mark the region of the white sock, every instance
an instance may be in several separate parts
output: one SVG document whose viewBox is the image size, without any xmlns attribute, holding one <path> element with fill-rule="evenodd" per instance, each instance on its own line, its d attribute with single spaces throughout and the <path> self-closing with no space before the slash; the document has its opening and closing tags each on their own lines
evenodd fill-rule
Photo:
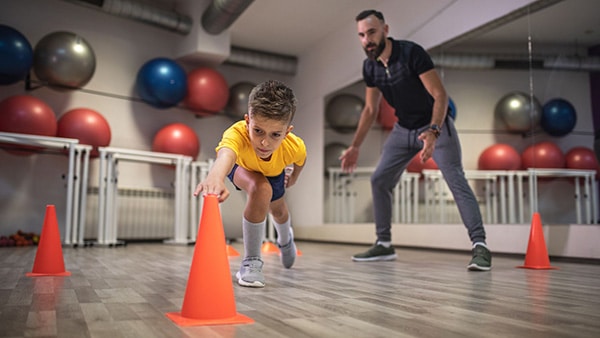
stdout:
<svg viewBox="0 0 600 338">
<path fill-rule="evenodd" d="M 266 219 L 261 222 L 257 223 L 253 223 L 243 218 L 243 238 L 245 254 L 244 258 L 251 257 L 261 257 L 261 251 L 262 243 L 265 237 Z"/>
<path fill-rule="evenodd" d="M 473 248 L 474 248 L 478 245 L 480 245 L 484 247 L 489 250 L 489 249 L 485 243 L 483 242 L 477 242 L 473 244 Z"/>
<path fill-rule="evenodd" d="M 277 232 L 277 241 L 280 246 L 288 244 L 291 238 L 291 215 L 289 215 L 287 221 L 281 224 L 278 223 L 272 218 L 274 226 Z"/>
<path fill-rule="evenodd" d="M 389 241 L 381 242 L 383 241 L 377 241 L 377 244 L 384 246 L 386 248 L 392 247 L 391 246 L 391 241 L 387 242 Z"/>
</svg>

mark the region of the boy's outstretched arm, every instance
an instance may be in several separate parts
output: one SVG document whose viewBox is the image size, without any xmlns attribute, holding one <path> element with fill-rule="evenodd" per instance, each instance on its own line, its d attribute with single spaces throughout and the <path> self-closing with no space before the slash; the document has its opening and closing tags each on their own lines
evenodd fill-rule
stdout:
<svg viewBox="0 0 600 338">
<path fill-rule="evenodd" d="M 236 160 L 236 155 L 234 151 L 228 148 L 221 148 L 217 153 L 217 157 L 206 178 L 198 184 L 194 192 L 194 196 L 198 196 L 202 192 L 206 195 L 217 195 L 220 203 L 226 200 L 230 194 L 226 186 L 224 181 L 227 175 L 231 172 Z"/>
</svg>

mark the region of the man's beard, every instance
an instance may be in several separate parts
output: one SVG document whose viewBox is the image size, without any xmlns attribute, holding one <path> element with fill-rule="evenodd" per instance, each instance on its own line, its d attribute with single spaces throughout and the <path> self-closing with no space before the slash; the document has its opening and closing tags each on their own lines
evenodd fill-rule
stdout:
<svg viewBox="0 0 600 338">
<path fill-rule="evenodd" d="M 364 49 L 365 52 L 367 56 L 370 60 L 377 60 L 377 59 L 381 54 L 385 48 L 385 39 L 383 39 L 377 44 L 375 49 L 370 50 L 368 49 L 374 45 L 374 43 L 369 43 Z"/>
</svg>

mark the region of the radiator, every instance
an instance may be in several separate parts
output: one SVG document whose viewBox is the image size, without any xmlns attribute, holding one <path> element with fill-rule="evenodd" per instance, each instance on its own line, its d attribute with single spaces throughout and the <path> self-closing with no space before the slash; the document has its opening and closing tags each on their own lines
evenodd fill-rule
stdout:
<svg viewBox="0 0 600 338">
<path fill-rule="evenodd" d="M 174 218 L 174 192 L 166 190 L 142 188 L 118 188 L 118 211 L 117 238 L 121 240 L 151 240 L 171 238 L 173 236 Z M 84 236 L 87 241 L 98 238 L 98 187 L 88 187 L 87 200 L 86 219 Z"/>
</svg>

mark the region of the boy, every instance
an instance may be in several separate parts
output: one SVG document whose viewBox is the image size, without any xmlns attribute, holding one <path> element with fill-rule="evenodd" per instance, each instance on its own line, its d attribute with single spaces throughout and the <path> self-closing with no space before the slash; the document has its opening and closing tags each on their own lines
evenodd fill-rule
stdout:
<svg viewBox="0 0 600 338">
<path fill-rule="evenodd" d="M 303 140 L 292 133 L 293 127 L 291 123 L 295 113 L 297 101 L 292 90 L 279 81 L 269 80 L 254 87 L 249 96 L 248 111 L 243 120 L 235 123 L 225 131 L 217 149 L 217 157 L 205 180 L 199 183 L 194 193 L 196 197 L 200 192 L 217 195 L 220 203 L 230 196 L 223 179 L 227 176 L 237 189 L 247 192 L 247 200 L 243 215 L 243 235 L 245 255 L 240 269 L 236 274 L 239 285 L 250 287 L 265 287 L 265 281 L 262 269 L 261 249 L 268 212 L 272 215 L 278 236 L 277 242 L 281 252 L 281 262 L 285 268 L 290 268 L 296 259 L 296 247 L 294 243 L 289 212 L 284 198 L 285 188 L 291 187 L 296 181 L 303 167 L 306 157 L 306 150 Z M 294 167 L 289 175 L 285 169 L 290 165 Z"/>
</svg>

